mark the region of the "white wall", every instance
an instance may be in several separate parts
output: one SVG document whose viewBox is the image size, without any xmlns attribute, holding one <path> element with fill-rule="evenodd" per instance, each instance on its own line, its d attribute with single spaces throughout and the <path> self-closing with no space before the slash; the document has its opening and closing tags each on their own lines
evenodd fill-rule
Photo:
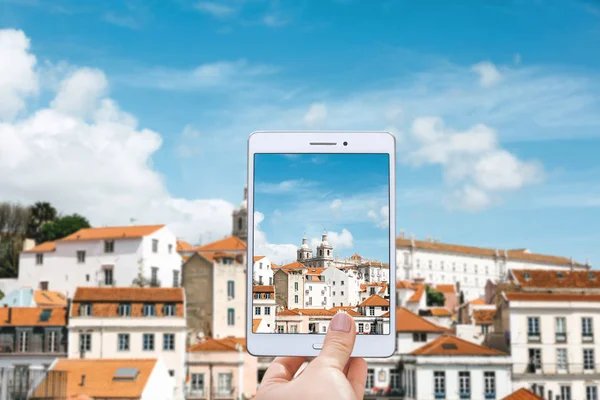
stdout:
<svg viewBox="0 0 600 400">
<path fill-rule="evenodd" d="M 347 271 L 341 270 L 334 266 L 331 266 L 325 270 L 322 274 L 325 278 L 326 283 L 331 287 L 331 301 L 332 306 L 342 306 L 357 305 L 360 300 L 359 295 L 360 283 L 356 276 L 358 272 L 354 271 Z M 344 285 L 340 284 L 344 281 Z"/>
<path fill-rule="evenodd" d="M 168 369 L 164 363 L 159 359 L 150 375 L 143 392 L 140 400 L 169 400 L 176 396 L 174 381 L 168 374 Z"/>
<path fill-rule="evenodd" d="M 262 326 L 263 322 L 269 324 L 274 331 L 275 323 L 276 307 L 276 303 L 274 298 L 274 294 L 272 293 L 273 298 L 269 299 L 253 299 L 252 309 L 253 315 L 253 319 L 263 319 Z M 260 310 L 260 315 L 256 315 L 256 310 L 257 306 Z M 269 313 L 267 315 L 267 308 Z"/>
<path fill-rule="evenodd" d="M 229 264 L 215 263 L 213 268 L 214 278 L 214 286 L 213 291 L 214 295 L 213 310 L 214 319 L 213 330 L 213 337 L 220 338 L 230 336 L 237 337 L 241 337 L 245 335 L 246 320 L 246 283 L 245 264 Z M 229 297 L 227 291 L 228 281 L 234 280 L 234 297 Z M 228 309 L 234 309 L 234 324 L 229 326 L 228 322 Z"/>
<path fill-rule="evenodd" d="M 442 334 L 438 333 L 426 333 L 426 342 L 415 342 L 413 337 L 413 333 L 406 333 L 402 332 L 397 334 L 397 344 L 396 353 L 401 354 L 408 354 L 420 347 L 438 338 Z"/>
<path fill-rule="evenodd" d="M 302 274 L 290 273 L 288 275 L 288 309 L 304 308 L 305 290 L 304 283 L 304 278 Z M 298 283 L 298 290 L 295 289 L 295 283 Z M 295 301 L 296 294 L 298 297 L 298 302 Z"/>
<path fill-rule="evenodd" d="M 271 267 L 271 261 L 266 257 L 264 257 L 254 263 L 253 268 L 253 278 L 256 282 L 260 282 L 262 279 L 262 283 L 257 283 L 260 285 L 273 285 L 273 271 Z"/>
<path fill-rule="evenodd" d="M 316 308 L 320 309 L 324 308 L 327 309 L 331 308 L 331 294 L 332 290 L 330 286 L 324 281 L 306 281 L 304 286 L 305 288 L 304 303 L 302 308 Z"/>
</svg>

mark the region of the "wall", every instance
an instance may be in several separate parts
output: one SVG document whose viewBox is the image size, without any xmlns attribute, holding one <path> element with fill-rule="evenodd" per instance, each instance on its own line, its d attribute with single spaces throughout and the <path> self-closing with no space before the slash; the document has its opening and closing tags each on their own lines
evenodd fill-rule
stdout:
<svg viewBox="0 0 600 400">
<path fill-rule="evenodd" d="M 438 338 L 442 334 L 438 333 L 427 333 L 426 342 L 415 342 L 413 339 L 413 332 L 408 333 L 402 332 L 397 334 L 397 342 L 396 353 L 401 354 L 407 354 Z"/>
<path fill-rule="evenodd" d="M 271 261 L 267 257 L 263 257 L 263 258 L 255 262 L 253 266 L 253 278 L 257 283 L 255 284 L 262 285 L 273 285 L 273 271 L 271 268 Z M 262 278 L 262 284 L 260 282 Z"/>
<path fill-rule="evenodd" d="M 174 395 L 177 396 L 175 389 L 174 380 L 169 376 L 167 367 L 159 358 L 156 364 L 148 379 L 140 400 L 171 400 Z"/>
<path fill-rule="evenodd" d="M 202 257 L 196 254 L 189 258 L 182 267 L 182 285 L 186 294 L 186 306 L 187 326 L 189 333 L 189 339 L 188 344 L 192 344 L 196 342 L 200 333 L 206 336 L 212 336 L 213 328 L 213 263 Z"/>
<path fill-rule="evenodd" d="M 331 308 L 331 298 L 332 288 L 323 281 L 306 281 L 304 286 L 305 290 L 304 300 L 305 300 L 302 308 L 328 309 Z M 339 286 L 341 287 L 336 287 L 336 291 L 340 290 L 345 287 Z"/>
<path fill-rule="evenodd" d="M 215 262 L 214 267 L 214 305 L 213 312 L 214 318 L 213 333 L 213 337 L 220 338 L 231 336 L 236 337 L 241 337 L 245 336 L 246 320 L 246 283 L 245 264 L 239 264 L 234 262 L 233 264 L 224 264 Z M 227 292 L 228 281 L 234 281 L 234 297 L 228 297 Z M 228 309 L 234 309 L 234 325 L 228 325 Z"/>
<path fill-rule="evenodd" d="M 144 275 L 149 279 L 151 275 L 151 267 L 159 267 L 158 274 L 158 278 L 161 283 L 161 287 L 173 287 L 173 271 L 179 271 L 179 282 L 176 286 L 180 285 L 181 279 L 181 271 L 182 259 L 176 250 L 176 237 L 166 226 L 153 233 L 143 238 L 142 245 L 142 251 L 144 266 Z M 152 252 L 152 241 L 157 238 L 159 247 L 156 253 Z M 125 281 L 121 286 L 131 286 L 130 282 Z M 169 252 L 169 244 L 171 247 L 171 252 Z"/>
<path fill-rule="evenodd" d="M 19 289 L 20 288 L 20 284 L 19 283 L 18 278 L 3 278 L 1 279 L 0 280 L 0 290 L 5 295 Z"/>
</svg>

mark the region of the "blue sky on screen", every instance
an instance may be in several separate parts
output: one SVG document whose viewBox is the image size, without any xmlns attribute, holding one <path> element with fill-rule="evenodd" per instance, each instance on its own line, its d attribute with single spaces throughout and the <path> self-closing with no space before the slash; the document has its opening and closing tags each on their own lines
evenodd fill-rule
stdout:
<svg viewBox="0 0 600 400">
<path fill-rule="evenodd" d="M 328 241 L 334 248 L 334 257 L 351 257 L 355 252 L 364 257 L 389 263 L 389 163 L 387 154 L 256 154 L 255 159 L 255 198 L 254 211 L 260 214 L 260 222 L 257 226 L 264 234 L 268 242 L 276 247 L 257 248 L 278 263 L 295 261 L 295 252 L 280 254 L 276 251 L 280 244 L 301 245 L 303 234 L 307 236 L 309 246 L 315 251 L 323 232 L 328 232 Z"/>
<path fill-rule="evenodd" d="M 600 51 L 600 6 L 593 0 L 422 1 L 296 0 L 150 1 L 0 0 L 0 200 L 28 202 L 47 199 L 65 213 L 80 212 L 97 225 L 167 222 L 180 237 L 196 243 L 217 239 L 231 231 L 231 211 L 239 204 L 246 175 L 246 141 L 250 132 L 260 129 L 353 129 L 390 130 L 398 141 L 397 226 L 421 239 L 429 235 L 445 242 L 504 248 L 528 248 L 535 252 L 563 255 L 600 266 L 600 162 Z"/>
</svg>

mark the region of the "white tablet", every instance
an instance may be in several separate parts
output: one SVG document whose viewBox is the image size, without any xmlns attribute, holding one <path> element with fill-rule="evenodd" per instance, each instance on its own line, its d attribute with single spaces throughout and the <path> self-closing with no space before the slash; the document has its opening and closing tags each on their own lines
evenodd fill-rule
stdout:
<svg viewBox="0 0 600 400">
<path fill-rule="evenodd" d="M 357 337 L 353 357 L 386 357 L 393 354 L 395 347 L 395 158 L 395 137 L 387 132 L 255 132 L 249 137 L 248 170 L 248 216 L 247 347 L 251 354 L 259 356 L 316 356 L 320 351 L 331 319 L 338 312 L 350 313 L 356 324 Z"/>
</svg>

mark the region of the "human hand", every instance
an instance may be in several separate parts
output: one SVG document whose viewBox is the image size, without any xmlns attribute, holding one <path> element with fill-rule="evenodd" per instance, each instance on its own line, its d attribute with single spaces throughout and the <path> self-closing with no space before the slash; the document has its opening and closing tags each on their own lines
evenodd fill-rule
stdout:
<svg viewBox="0 0 600 400">
<path fill-rule="evenodd" d="M 321 398 L 331 400 L 362 400 L 364 393 L 367 374 L 367 365 L 365 360 L 361 358 L 349 359 L 356 339 L 355 323 L 351 316 L 345 313 L 337 313 L 332 319 L 320 354 L 294 379 L 294 376 L 307 357 L 277 357 L 266 371 L 256 396 L 254 400 L 301 400 Z"/>
</svg>

